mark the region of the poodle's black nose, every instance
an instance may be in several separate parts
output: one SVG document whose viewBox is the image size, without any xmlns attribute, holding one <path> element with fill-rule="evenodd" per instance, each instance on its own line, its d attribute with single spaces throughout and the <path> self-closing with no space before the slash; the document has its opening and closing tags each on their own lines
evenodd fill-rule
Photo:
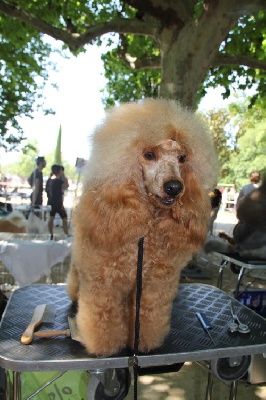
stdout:
<svg viewBox="0 0 266 400">
<path fill-rule="evenodd" d="M 168 195 L 172 197 L 174 197 L 178 195 L 183 189 L 183 185 L 180 181 L 176 180 L 170 180 L 164 183 L 164 192 Z"/>
</svg>

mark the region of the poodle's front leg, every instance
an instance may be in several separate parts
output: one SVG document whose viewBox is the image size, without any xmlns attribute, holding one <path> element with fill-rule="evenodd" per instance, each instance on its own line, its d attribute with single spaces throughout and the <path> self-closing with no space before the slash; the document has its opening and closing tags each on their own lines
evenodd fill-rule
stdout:
<svg viewBox="0 0 266 400">
<path fill-rule="evenodd" d="M 167 283 L 163 280 L 158 280 L 156 283 L 156 278 L 153 277 L 152 282 L 146 283 L 144 282 L 141 299 L 140 312 L 140 335 L 139 350 L 142 352 L 147 352 L 153 349 L 160 347 L 169 331 L 172 306 L 172 302 L 175 296 L 177 290 L 178 280 L 175 275 L 171 284 Z M 133 323 L 135 319 L 135 306 L 131 311 L 130 344 L 133 348 L 134 338 L 134 328 Z"/>
<path fill-rule="evenodd" d="M 67 289 L 69 296 L 72 301 L 77 301 L 78 297 L 79 287 L 79 279 L 77 270 L 74 263 L 72 261 L 72 264 L 70 270 L 68 274 L 67 281 Z"/>
<path fill-rule="evenodd" d="M 115 290 L 115 288 L 109 288 L 110 290 L 103 286 L 96 287 L 94 283 L 93 288 L 81 288 L 79 296 L 78 305 L 77 324 L 81 341 L 88 351 L 98 356 L 108 356 L 117 353 L 126 346 L 128 337 L 127 306 L 127 301 L 120 292 Z"/>
</svg>

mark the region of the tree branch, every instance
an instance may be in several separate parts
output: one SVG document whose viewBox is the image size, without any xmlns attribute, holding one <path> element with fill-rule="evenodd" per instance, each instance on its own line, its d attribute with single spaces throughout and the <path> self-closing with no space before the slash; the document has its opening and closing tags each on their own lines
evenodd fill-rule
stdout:
<svg viewBox="0 0 266 400">
<path fill-rule="evenodd" d="M 108 22 L 97 24 L 88 28 L 84 35 L 77 32 L 72 32 L 66 28 L 57 28 L 47 23 L 35 15 L 24 10 L 17 5 L 8 2 L 4 0 L 0 0 L 0 11 L 9 17 L 18 19 L 30 25 L 40 32 L 49 35 L 55 39 L 63 41 L 72 51 L 76 51 L 93 40 L 102 35 L 110 32 L 121 33 L 126 33 L 144 35 L 155 37 L 159 26 L 158 22 L 155 20 L 150 20 L 148 24 L 141 20 L 137 19 L 128 19 L 118 18 Z"/>
<path fill-rule="evenodd" d="M 129 19 L 117 18 L 111 21 L 95 25 L 89 28 L 88 28 L 87 32 L 79 36 L 76 41 L 77 48 L 81 47 L 90 42 L 94 39 L 106 33 L 113 32 L 121 34 L 129 34 L 144 35 L 156 38 L 158 33 L 159 25 L 155 20 L 149 21 L 149 25 L 144 21 L 137 19 Z"/>
<path fill-rule="evenodd" d="M 190 6 L 190 2 L 185 0 L 163 0 L 165 1 L 157 0 L 121 0 L 125 3 L 136 9 L 142 13 L 150 15 L 159 20 L 166 25 L 182 25 L 193 16 L 193 10 Z"/>
<path fill-rule="evenodd" d="M 261 10 L 265 10 L 266 9 L 266 5 L 265 0 L 236 0 L 232 1 L 224 0 L 219 0 L 223 2 L 228 2 L 228 4 L 230 4 L 232 10 L 231 14 L 237 14 L 238 16 L 250 13 L 252 14 L 257 12 Z M 217 0 L 204 0 L 203 5 L 205 9 L 210 7 L 214 7 Z"/>
<path fill-rule="evenodd" d="M 260 60 L 250 57 L 238 55 L 231 55 L 233 56 L 222 54 L 218 54 L 213 61 L 211 67 L 228 66 L 240 66 L 240 65 L 255 69 L 258 68 L 256 69 L 266 70 L 266 60 Z"/>
<path fill-rule="evenodd" d="M 10 3 L 4 0 L 0 1 L 0 11 L 9 17 L 21 20 L 22 21 L 38 30 L 38 31 L 49 35 L 68 44 L 71 40 L 72 36 L 67 30 L 56 28 L 42 20 L 33 14 L 28 12 L 24 10 L 16 4 Z"/>
<path fill-rule="evenodd" d="M 266 4 L 265 0 L 252 0 L 254 1 L 246 0 L 236 0 L 235 5 L 233 9 L 232 13 L 236 13 L 240 16 L 246 14 L 253 14 L 258 12 L 262 10 L 266 10 Z"/>
<path fill-rule="evenodd" d="M 138 70 L 144 69 L 147 68 L 157 69 L 161 69 L 161 57 L 159 56 L 155 56 L 151 57 L 145 57 L 137 59 L 135 63 L 135 69 Z"/>
<path fill-rule="evenodd" d="M 141 70 L 146 68 L 153 69 L 161 69 L 161 57 L 159 56 L 135 58 L 131 56 L 127 53 L 123 54 L 119 51 L 119 57 L 122 62 L 129 68 L 135 70 Z"/>
<path fill-rule="evenodd" d="M 147 68 L 156 69 L 160 69 L 161 67 L 161 57 L 159 56 L 147 56 L 135 57 L 131 55 L 128 51 L 128 44 L 125 36 L 124 35 L 120 35 L 120 39 L 121 43 L 118 47 L 117 50 L 117 54 L 121 62 L 127 66 L 129 68 L 135 70 L 141 70 Z"/>
</svg>

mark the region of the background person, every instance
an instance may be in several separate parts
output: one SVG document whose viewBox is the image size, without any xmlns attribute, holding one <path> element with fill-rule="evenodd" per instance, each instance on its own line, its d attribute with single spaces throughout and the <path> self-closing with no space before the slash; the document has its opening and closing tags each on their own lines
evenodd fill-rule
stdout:
<svg viewBox="0 0 266 400">
<path fill-rule="evenodd" d="M 62 220 L 63 229 L 65 234 L 68 235 L 68 231 L 67 214 L 63 204 L 63 192 L 68 184 L 67 180 L 64 176 L 61 165 L 53 165 L 52 170 L 53 174 L 50 179 L 49 189 L 49 196 L 51 208 L 50 214 L 50 218 L 48 224 L 49 231 L 52 237 L 53 234 L 54 220 L 56 214 L 59 214 Z"/>
<path fill-rule="evenodd" d="M 53 176 L 53 172 L 51 172 L 49 178 L 47 180 L 45 189 L 47 196 L 47 205 L 51 205 L 51 198 L 50 191 L 51 177 Z M 53 166 L 52 167 L 53 169 Z"/>
<path fill-rule="evenodd" d="M 243 186 L 240 191 L 238 196 L 236 208 L 240 207 L 239 206 L 239 205 L 245 196 L 246 196 L 251 192 L 259 187 L 260 178 L 260 174 L 258 171 L 254 171 L 249 174 L 250 182 L 250 183 Z"/>
<path fill-rule="evenodd" d="M 68 179 L 65 175 L 64 171 L 64 167 L 62 165 L 61 167 L 61 177 L 63 181 L 62 187 L 63 191 L 63 200 L 64 198 L 64 194 L 65 190 L 67 190 L 69 186 Z"/>
<path fill-rule="evenodd" d="M 43 175 L 42 171 L 45 167 L 46 165 L 46 161 L 44 157 L 37 157 L 36 164 L 37 164 L 37 168 L 33 171 L 28 180 L 28 181 L 30 185 L 33 189 L 33 191 L 31 195 L 31 201 L 32 205 L 34 208 L 38 208 L 42 205 L 43 201 Z"/>
<path fill-rule="evenodd" d="M 239 252 L 245 256 L 244 252 L 248 256 L 254 256 L 265 260 L 266 256 L 266 174 L 260 187 L 249 192 L 241 201 L 237 210 L 237 216 L 239 221 L 234 228 L 233 235 L 234 239 L 238 246 Z"/>
</svg>

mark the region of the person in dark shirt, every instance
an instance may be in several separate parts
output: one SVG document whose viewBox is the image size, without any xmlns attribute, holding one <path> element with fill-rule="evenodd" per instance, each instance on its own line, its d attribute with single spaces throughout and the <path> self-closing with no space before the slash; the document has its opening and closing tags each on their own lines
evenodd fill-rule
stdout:
<svg viewBox="0 0 266 400">
<path fill-rule="evenodd" d="M 68 189 L 69 183 L 68 185 L 68 181 L 64 174 L 64 168 L 65 167 L 54 164 L 51 168 L 51 172 L 46 184 L 45 190 L 47 195 L 47 205 L 51 205 L 51 196 L 50 189 L 52 180 L 52 176 L 54 178 L 56 175 L 58 171 L 58 167 L 62 168 L 61 169 L 61 171 L 60 175 L 63 182 L 62 187 L 63 191 L 62 192 L 64 196 L 64 190 Z"/>
<path fill-rule="evenodd" d="M 36 164 L 37 164 L 37 168 L 33 171 L 28 180 L 28 181 L 30 185 L 33 189 L 33 191 L 31 195 L 31 199 L 32 205 L 34 208 L 38 208 L 42 205 L 43 201 L 43 175 L 42 171 L 45 167 L 46 165 L 46 161 L 44 157 L 37 157 Z"/>
<path fill-rule="evenodd" d="M 50 218 L 48 224 L 49 231 L 51 235 L 53 235 L 54 219 L 56 214 L 58 213 L 62 219 L 63 229 L 65 234 L 68 235 L 68 229 L 67 214 L 63 204 L 63 192 L 67 184 L 67 180 L 64 176 L 63 171 L 61 166 L 57 165 L 52 165 L 52 173 L 49 184 L 47 188 L 48 193 L 49 205 L 51 205 Z"/>
<path fill-rule="evenodd" d="M 251 192 L 258 188 L 259 187 L 260 177 L 260 173 L 257 171 L 252 171 L 249 175 L 250 181 L 251 182 L 243 186 L 240 190 L 237 202 L 236 206 L 237 210 L 240 204 L 243 200 L 245 196 L 246 196 Z"/>
</svg>

